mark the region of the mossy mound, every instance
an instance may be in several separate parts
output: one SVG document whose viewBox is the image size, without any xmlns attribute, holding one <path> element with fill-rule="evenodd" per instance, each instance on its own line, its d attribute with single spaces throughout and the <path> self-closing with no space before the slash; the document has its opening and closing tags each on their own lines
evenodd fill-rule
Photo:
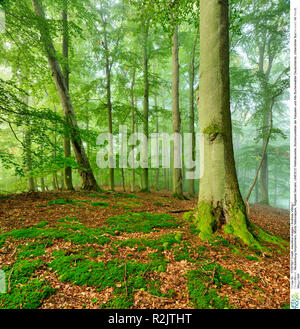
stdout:
<svg viewBox="0 0 300 329">
<path fill-rule="evenodd" d="M 106 223 L 112 228 L 119 231 L 131 233 L 136 232 L 140 232 L 147 233 L 151 232 L 155 228 L 177 228 L 179 225 L 178 220 L 167 214 L 138 213 L 127 213 L 119 216 L 111 217 L 106 220 Z"/>
</svg>

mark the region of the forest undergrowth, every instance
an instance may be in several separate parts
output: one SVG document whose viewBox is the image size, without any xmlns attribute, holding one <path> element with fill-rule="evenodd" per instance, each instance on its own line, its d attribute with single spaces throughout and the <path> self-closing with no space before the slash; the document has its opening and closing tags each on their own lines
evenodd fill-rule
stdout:
<svg viewBox="0 0 300 329">
<path fill-rule="evenodd" d="M 6 273 L 7 294 L 0 294 L 0 308 L 77 308 L 114 308 L 118 309 L 137 308 L 143 309 L 154 308 L 168 309 L 187 308 L 253 309 L 264 308 L 287 308 L 289 303 L 289 249 L 273 244 L 264 244 L 264 251 L 258 251 L 245 246 L 239 239 L 219 232 L 212 243 L 201 242 L 189 212 L 197 205 L 197 199 L 180 200 L 173 198 L 169 192 L 135 193 L 47 192 L 2 196 L 0 219 L 0 266 Z M 289 240 L 289 212 L 281 209 L 257 204 L 250 207 L 250 219 L 254 224 L 284 240 Z"/>
</svg>

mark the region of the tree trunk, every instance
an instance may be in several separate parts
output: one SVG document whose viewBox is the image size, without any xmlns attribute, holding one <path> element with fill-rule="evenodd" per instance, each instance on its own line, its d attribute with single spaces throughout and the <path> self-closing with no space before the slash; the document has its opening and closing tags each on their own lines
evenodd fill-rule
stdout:
<svg viewBox="0 0 300 329">
<path fill-rule="evenodd" d="M 190 94 L 189 97 L 190 113 L 189 118 L 190 132 L 192 135 L 192 161 L 195 161 L 195 113 L 194 106 L 195 102 L 194 98 L 194 94 L 195 72 L 195 57 L 196 49 L 198 38 L 198 29 L 197 32 L 194 43 L 193 47 L 192 54 L 189 71 L 189 90 Z M 189 192 L 192 197 L 195 193 L 195 183 L 194 179 L 190 179 L 189 184 Z"/>
<path fill-rule="evenodd" d="M 232 139 L 232 126 L 230 108 L 229 58 L 229 33 L 228 10 L 228 0 L 200 0 L 200 71 L 199 94 L 199 117 L 200 131 L 203 135 L 204 141 L 204 156 L 201 161 L 203 168 L 203 174 L 200 180 L 199 198 L 195 221 L 200 232 L 199 237 L 204 240 L 211 240 L 213 233 L 223 227 L 226 233 L 232 234 L 242 239 L 246 244 L 259 247 L 258 243 L 249 230 L 250 224 L 247 217 L 245 205 L 240 192 L 236 172 Z"/>
<path fill-rule="evenodd" d="M 155 107 L 157 112 L 156 115 L 156 125 L 157 143 L 157 147 L 156 154 L 158 158 L 158 168 L 156 170 L 155 177 L 156 191 L 160 190 L 159 189 L 159 178 L 160 170 L 159 165 L 160 161 L 159 146 L 159 136 L 158 138 L 159 130 L 159 116 L 157 108 L 158 104 L 157 103 L 157 96 L 156 93 L 154 97 Z"/>
<path fill-rule="evenodd" d="M 69 74 L 70 74 L 68 62 L 69 54 L 69 43 L 68 20 L 67 10 L 68 6 L 68 0 L 64 0 L 64 8 L 62 12 L 63 28 L 63 55 L 65 58 L 66 63 L 63 67 L 63 71 L 66 83 L 66 86 L 69 92 Z M 66 190 L 74 190 L 72 180 L 72 169 L 69 165 L 64 168 L 64 186 Z M 69 133 L 68 129 L 66 129 L 64 137 L 64 155 L 65 159 L 70 159 L 71 155 L 71 145 Z M 67 119 L 64 111 L 64 119 L 67 120 Z"/>
<path fill-rule="evenodd" d="M 28 176 L 28 191 L 30 192 L 34 192 L 35 190 L 34 177 L 33 179 L 32 172 L 32 163 L 31 138 L 31 134 L 30 127 L 28 126 L 26 128 L 25 126 L 24 141 L 25 150 L 24 148 L 25 156 L 26 169 Z M 27 95 L 24 101 L 27 107 L 29 102 L 28 97 Z"/>
<path fill-rule="evenodd" d="M 41 188 L 42 192 L 46 191 L 45 182 L 45 181 L 43 177 L 40 178 Z"/>
<path fill-rule="evenodd" d="M 143 48 L 144 46 L 143 60 L 143 64 L 144 86 L 144 91 L 143 114 L 143 132 L 147 139 L 147 140 L 143 141 L 143 156 L 141 160 L 142 165 L 141 180 L 141 192 L 149 192 L 149 182 L 148 159 L 148 147 L 149 125 L 149 94 L 149 82 L 148 51 L 148 43 L 149 27 L 149 23 L 147 20 L 144 24 L 144 41 Z"/>
<path fill-rule="evenodd" d="M 112 113 L 112 109 L 111 88 L 111 66 L 109 57 L 109 53 L 107 37 L 106 24 L 107 23 L 103 22 L 104 26 L 104 39 L 105 57 L 105 61 L 106 83 L 106 89 L 107 105 L 108 125 L 110 137 L 109 142 L 109 186 L 111 191 L 114 191 L 115 186 L 114 177 L 113 156 L 113 142 L 111 137 L 112 137 L 113 132 Z"/>
<path fill-rule="evenodd" d="M 33 177 L 31 172 L 32 170 L 32 163 L 31 144 L 31 135 L 30 128 L 26 127 L 25 130 L 25 144 L 25 150 L 26 166 L 26 170 L 29 176 L 28 179 L 28 191 L 30 192 L 34 192 L 35 190 L 34 178 Z"/>
<path fill-rule="evenodd" d="M 50 34 L 46 24 L 45 18 L 40 1 L 32 0 L 34 8 L 36 14 L 44 20 L 43 24 L 39 24 L 41 39 L 48 58 L 48 61 L 56 87 L 70 131 L 72 145 L 76 161 L 80 168 L 79 173 L 82 179 L 82 189 L 87 190 L 98 190 L 99 188 L 95 178 L 83 145 L 74 111 L 65 79 L 62 72 L 59 62 L 58 63 L 56 52 L 52 42 Z"/>
<path fill-rule="evenodd" d="M 172 45 L 172 112 L 173 134 L 180 134 L 181 130 L 180 128 L 181 124 L 179 105 L 179 61 L 178 57 L 179 53 L 178 40 L 178 27 L 176 26 L 173 36 Z M 180 141 L 174 136 L 173 159 L 173 196 L 179 199 L 184 199 L 183 192 L 183 185 L 182 168 L 178 165 L 181 163 L 182 159 L 181 160 L 182 155 Z"/>
<path fill-rule="evenodd" d="M 267 149 L 263 152 L 262 167 L 261 165 L 260 176 L 260 181 L 261 199 L 261 203 L 268 205 L 269 203 L 268 181 L 268 158 Z M 263 147 L 268 144 L 268 137 L 264 135 L 266 135 L 266 129 L 268 129 L 269 117 L 270 116 L 269 112 L 265 112 L 264 115 L 263 143 Z"/>
<path fill-rule="evenodd" d="M 131 116 L 132 114 L 131 122 L 131 126 L 132 134 L 134 134 L 135 130 L 135 108 L 134 93 L 134 89 L 136 72 L 136 68 L 134 68 L 131 85 L 131 101 L 132 111 Z M 134 146 L 132 146 L 132 160 L 131 179 L 131 192 L 134 193 L 135 191 L 135 177 L 134 158 Z"/>
</svg>

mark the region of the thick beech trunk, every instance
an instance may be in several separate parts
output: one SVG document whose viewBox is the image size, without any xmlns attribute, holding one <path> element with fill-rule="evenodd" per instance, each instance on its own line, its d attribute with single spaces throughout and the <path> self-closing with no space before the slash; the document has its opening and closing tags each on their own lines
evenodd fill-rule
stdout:
<svg viewBox="0 0 300 329">
<path fill-rule="evenodd" d="M 210 240 L 214 232 L 222 227 L 226 232 L 240 237 L 246 244 L 258 247 L 258 243 L 250 232 L 250 223 L 247 218 L 246 209 L 239 188 L 236 172 L 232 140 L 232 128 L 230 108 L 229 77 L 229 34 L 228 11 L 228 0 L 200 0 L 200 71 L 199 94 L 199 120 L 200 130 L 204 139 L 203 148 L 204 157 L 200 160 L 203 167 L 203 174 L 200 180 L 200 186 L 198 206 L 195 215 L 195 221 L 200 231 L 200 239 Z"/>
</svg>

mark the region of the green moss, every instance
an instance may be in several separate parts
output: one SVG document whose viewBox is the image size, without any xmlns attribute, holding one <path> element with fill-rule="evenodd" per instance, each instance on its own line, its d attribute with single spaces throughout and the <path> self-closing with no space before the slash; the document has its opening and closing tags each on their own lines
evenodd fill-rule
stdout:
<svg viewBox="0 0 300 329">
<path fill-rule="evenodd" d="M 35 226 L 35 227 L 40 228 L 42 228 L 48 225 L 48 222 L 46 221 L 42 221 L 36 225 Z"/>
<path fill-rule="evenodd" d="M 191 299 L 196 308 L 203 309 L 224 309 L 231 308 L 227 297 L 220 297 L 216 289 L 212 288 L 213 285 L 217 286 L 218 290 L 223 285 L 230 285 L 234 289 L 239 289 L 243 286 L 241 282 L 235 278 L 233 273 L 216 263 L 207 263 L 206 261 L 201 263 L 200 267 L 196 270 L 189 271 L 187 274 L 188 282 L 187 288 Z"/>
<path fill-rule="evenodd" d="M 228 298 L 224 297 L 220 297 L 215 289 L 207 287 L 210 283 L 210 278 L 200 270 L 194 270 L 187 273 L 188 282 L 187 287 L 191 301 L 197 309 L 221 309 L 230 308 Z"/>
<path fill-rule="evenodd" d="M 187 222 L 192 222 L 193 220 L 194 215 L 194 211 L 188 211 L 190 212 L 185 212 L 182 217 L 183 220 Z"/>
<path fill-rule="evenodd" d="M 124 247 L 126 246 L 131 248 L 138 247 L 144 247 L 144 251 L 147 247 L 161 251 L 167 250 L 172 248 L 173 245 L 181 242 L 176 235 L 177 234 L 167 234 L 162 236 L 157 239 L 148 239 L 144 238 L 138 239 L 129 239 L 122 241 L 117 242 L 118 247 Z"/>
<path fill-rule="evenodd" d="M 55 227 L 39 227 L 37 226 L 20 229 L 13 230 L 4 234 L 0 234 L 0 241 L 5 241 L 9 237 L 22 240 L 38 238 L 43 239 L 62 239 L 66 241 L 70 241 L 76 244 L 80 244 L 93 243 L 103 245 L 110 242 L 110 239 L 104 234 L 114 234 L 112 230 L 108 227 L 94 228 L 90 228 L 79 223 L 69 222 L 66 221 L 71 219 L 64 218 L 63 221 L 59 222 Z"/>
<path fill-rule="evenodd" d="M 195 235 L 199 235 L 200 231 L 198 230 L 196 225 L 192 223 L 192 224 L 189 225 L 189 230 L 190 234 Z"/>
<path fill-rule="evenodd" d="M 250 227 L 251 231 L 253 234 L 257 239 L 258 240 L 262 242 L 267 242 L 278 245 L 279 246 L 283 249 L 285 249 L 289 246 L 289 242 L 284 240 L 279 237 L 275 236 L 268 232 L 263 230 L 257 226 L 252 223 L 250 223 Z"/>
<path fill-rule="evenodd" d="M 223 132 L 221 128 L 216 124 L 212 124 L 201 131 L 205 134 L 209 136 L 210 141 L 214 141 L 217 137 L 219 135 L 223 136 Z"/>
<path fill-rule="evenodd" d="M 205 134 L 211 135 L 212 134 L 219 133 L 217 134 L 222 134 L 222 131 L 220 127 L 219 129 L 219 126 L 215 124 L 212 124 L 201 131 Z"/>
<path fill-rule="evenodd" d="M 48 241 L 48 242 L 37 243 L 37 242 L 30 243 L 26 245 L 25 246 L 21 245 L 17 254 L 17 257 L 21 259 L 28 258 L 32 258 L 44 255 L 45 253 L 45 248 L 51 245 L 53 245 L 53 243 Z"/>
<path fill-rule="evenodd" d="M 50 286 L 46 281 L 37 279 L 30 279 L 27 283 L 21 286 L 15 286 L 12 288 L 10 293 L 2 294 L 0 292 L 0 308 L 5 309 L 35 309 L 41 306 L 42 302 L 54 293 L 55 289 Z"/>
<path fill-rule="evenodd" d="M 258 257 L 250 255 L 245 255 L 245 259 L 246 258 L 251 261 L 259 261 L 260 259 Z"/>
<path fill-rule="evenodd" d="M 202 202 L 198 207 L 196 215 L 194 218 L 194 222 L 196 226 L 200 233 L 199 232 L 199 237 L 204 241 L 211 241 L 215 230 L 216 214 L 214 214 L 214 210 L 212 206 L 204 202 Z"/>
<path fill-rule="evenodd" d="M 180 246 L 174 247 L 174 252 L 173 250 L 174 255 L 174 259 L 177 261 L 187 260 L 189 262 L 196 263 L 194 262 L 198 261 L 199 256 L 204 259 L 203 254 L 206 249 L 204 247 L 192 248 L 191 247 L 191 243 L 188 241 L 183 241 L 183 242 Z"/>
<path fill-rule="evenodd" d="M 72 200 L 57 199 L 49 201 L 49 203 L 47 204 L 52 205 L 63 205 L 68 204 L 72 204 L 75 202 Z"/>
<path fill-rule="evenodd" d="M 148 263 L 141 263 L 135 260 L 124 261 L 117 259 L 115 259 L 106 263 L 97 261 L 90 260 L 87 256 L 79 252 L 70 255 L 62 250 L 53 253 L 54 260 L 48 266 L 59 276 L 59 280 L 66 282 L 71 282 L 72 284 L 93 286 L 99 290 L 103 290 L 107 287 L 112 287 L 117 297 L 120 297 L 121 299 L 114 298 L 111 302 L 105 305 L 106 309 L 108 307 L 113 308 L 122 305 L 128 307 L 132 305 L 134 291 L 138 289 L 148 290 L 148 284 L 145 278 L 146 274 L 154 271 L 161 272 L 166 270 L 167 263 L 162 259 L 158 259 L 151 261 Z M 125 297 L 126 303 L 123 304 Z"/>
<path fill-rule="evenodd" d="M 112 194 L 116 197 L 131 198 L 133 198 L 140 199 L 141 197 L 134 194 L 120 193 L 114 193 L 116 194 Z"/>
<path fill-rule="evenodd" d="M 128 309 L 133 306 L 133 299 L 125 295 L 120 295 L 122 296 L 117 296 L 111 299 L 108 303 L 104 304 L 101 305 L 100 308 L 109 309 Z"/>
<path fill-rule="evenodd" d="M 90 204 L 93 206 L 97 206 L 108 207 L 109 205 L 109 203 L 105 202 L 94 202 Z"/>
<path fill-rule="evenodd" d="M 249 222 L 245 212 L 245 208 L 244 205 L 237 202 L 236 204 L 232 205 L 229 211 L 228 218 L 229 216 L 229 223 L 223 227 L 224 232 L 235 236 L 241 239 L 245 244 L 258 250 L 262 250 L 263 249 L 261 245 L 257 239 L 253 236 L 251 231 L 249 228 Z"/>
<path fill-rule="evenodd" d="M 255 276 L 251 276 L 250 274 L 246 273 L 239 269 L 236 269 L 235 272 L 242 280 L 252 283 L 257 283 L 259 280 L 259 278 Z"/>
<path fill-rule="evenodd" d="M 56 291 L 45 281 L 36 278 L 32 278 L 36 270 L 44 265 L 42 260 L 38 259 L 30 261 L 31 260 L 18 259 L 12 268 L 7 268 L 5 269 L 7 281 L 10 276 L 10 291 L 6 293 L 0 294 L 0 308 L 7 309 L 16 309 L 20 308 L 27 309 L 33 309 L 39 307 L 44 299 L 45 299 Z"/>
<path fill-rule="evenodd" d="M 109 226 L 115 230 L 131 233 L 136 232 L 142 232 L 147 233 L 151 232 L 155 228 L 175 228 L 179 226 L 178 220 L 167 214 L 138 213 L 128 213 L 121 215 L 117 216 L 108 218 L 106 222 Z"/>
</svg>

